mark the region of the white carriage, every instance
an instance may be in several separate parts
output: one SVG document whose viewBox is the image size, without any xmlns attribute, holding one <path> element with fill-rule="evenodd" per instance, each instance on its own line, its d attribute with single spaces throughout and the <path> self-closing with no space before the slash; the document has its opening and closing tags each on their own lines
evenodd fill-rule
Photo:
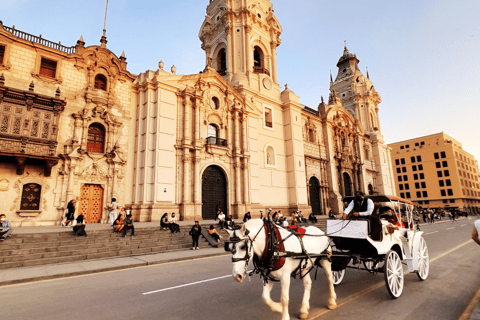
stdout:
<svg viewBox="0 0 480 320">
<path fill-rule="evenodd" d="M 362 269 L 374 273 L 383 273 L 388 291 L 393 298 L 398 298 L 402 294 L 404 283 L 403 263 L 407 265 L 408 272 L 417 274 L 421 280 L 426 280 L 429 272 L 429 258 L 427 244 L 422 236 L 423 232 L 416 226 L 413 216 L 413 203 L 407 200 L 395 196 L 376 195 L 365 197 L 371 199 L 375 204 L 375 209 L 371 219 L 376 222 L 370 225 L 370 221 L 361 219 L 351 220 L 339 220 L 331 219 L 327 220 L 327 233 L 333 242 L 332 268 L 334 275 L 334 284 L 337 285 L 341 283 L 344 277 L 346 268 Z M 378 214 L 378 208 L 388 206 L 393 209 L 395 216 L 388 221 Z M 344 202 L 350 202 L 354 197 L 345 197 Z M 392 222 L 396 217 L 396 222 Z"/>
</svg>

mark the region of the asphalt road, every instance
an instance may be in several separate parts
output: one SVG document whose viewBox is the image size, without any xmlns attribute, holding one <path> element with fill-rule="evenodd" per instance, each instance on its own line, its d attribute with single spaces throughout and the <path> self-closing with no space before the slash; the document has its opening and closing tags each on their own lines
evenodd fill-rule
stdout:
<svg viewBox="0 0 480 320">
<path fill-rule="evenodd" d="M 0 304 L 2 312 L 9 319 L 69 319 L 73 317 L 84 319 L 279 319 L 280 315 L 272 312 L 261 300 L 262 284 L 257 275 L 241 284 L 235 282 L 231 276 L 232 266 L 229 255 L 213 258 L 90 275 L 4 287 L 0 289 Z M 474 219 L 467 220 L 463 219 L 456 223 L 437 223 L 423 227 L 430 254 L 430 275 L 426 282 L 420 281 L 415 274 L 406 274 L 404 291 L 399 299 L 393 300 L 387 292 L 382 274 L 372 275 L 364 271 L 348 269 L 344 281 L 336 288 L 338 308 L 332 311 L 326 310 L 327 296 L 323 274 L 319 269 L 317 280 L 313 282 L 310 319 L 458 319 L 480 287 L 480 247 L 470 240 Z M 290 316 L 297 319 L 303 293 L 302 281 L 292 280 L 290 295 Z M 275 285 L 272 296 L 275 300 L 279 301 L 279 285 Z"/>
</svg>

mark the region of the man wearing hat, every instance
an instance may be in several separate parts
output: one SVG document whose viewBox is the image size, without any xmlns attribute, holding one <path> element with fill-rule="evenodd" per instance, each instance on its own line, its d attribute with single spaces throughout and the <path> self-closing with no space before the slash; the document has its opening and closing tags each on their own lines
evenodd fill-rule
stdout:
<svg viewBox="0 0 480 320">
<path fill-rule="evenodd" d="M 353 199 L 345 210 L 343 215 L 343 219 L 349 218 L 365 218 L 369 220 L 372 213 L 374 209 L 374 204 L 371 199 L 365 198 L 365 194 L 361 191 L 356 191 L 354 201 Z"/>
<path fill-rule="evenodd" d="M 135 234 L 133 222 L 133 218 L 131 212 L 128 212 L 126 217 L 124 221 L 123 237 L 126 237 L 127 231 L 129 229 L 131 229 L 131 236 L 135 238 Z"/>
</svg>

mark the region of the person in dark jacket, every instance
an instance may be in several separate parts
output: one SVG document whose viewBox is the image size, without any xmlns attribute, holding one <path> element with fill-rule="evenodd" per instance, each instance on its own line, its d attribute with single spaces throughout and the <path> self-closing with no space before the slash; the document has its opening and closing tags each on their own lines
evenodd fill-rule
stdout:
<svg viewBox="0 0 480 320">
<path fill-rule="evenodd" d="M 317 223 L 318 221 L 314 213 L 312 211 L 309 216 L 308 220 L 313 223 Z"/>
<path fill-rule="evenodd" d="M 189 233 L 189 234 L 192 238 L 192 242 L 193 242 L 192 246 L 192 250 L 199 250 L 199 247 L 198 243 L 202 228 L 201 227 L 199 224 L 199 221 L 195 221 L 195 223 L 192 227 Z"/>
<path fill-rule="evenodd" d="M 127 231 L 129 229 L 131 229 L 132 230 L 131 235 L 133 237 L 135 237 L 135 234 L 133 222 L 133 218 L 131 213 L 130 211 L 127 215 L 127 216 L 125 219 L 123 231 L 123 237 L 126 237 Z"/>
<path fill-rule="evenodd" d="M 87 234 L 85 230 L 84 215 L 82 214 L 80 214 L 76 219 L 77 224 L 73 227 L 73 230 L 75 234 L 75 236 L 87 236 Z"/>
<path fill-rule="evenodd" d="M 243 222 L 246 222 L 250 220 L 251 218 L 252 220 L 250 212 L 248 212 L 244 215 Z"/>
<path fill-rule="evenodd" d="M 67 205 L 67 209 L 65 214 L 66 220 L 66 221 L 64 224 L 62 221 L 62 227 L 67 226 L 71 221 L 73 223 L 75 210 L 76 200 L 71 200 Z"/>
<path fill-rule="evenodd" d="M 160 221 L 160 225 L 161 229 L 165 231 L 168 230 L 169 227 L 168 222 L 168 213 L 163 213 L 165 214 L 161 217 Z"/>
</svg>

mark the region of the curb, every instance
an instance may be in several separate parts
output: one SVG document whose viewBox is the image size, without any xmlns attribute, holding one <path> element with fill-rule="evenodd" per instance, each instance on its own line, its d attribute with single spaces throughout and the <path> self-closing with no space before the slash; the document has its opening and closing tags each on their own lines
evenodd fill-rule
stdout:
<svg viewBox="0 0 480 320">
<path fill-rule="evenodd" d="M 477 308 L 478 310 L 478 305 L 480 301 L 480 289 L 475 295 L 465 310 L 459 318 L 458 320 L 465 320 L 474 319 L 472 316 L 472 315 Z M 477 319 L 479 318 L 474 318 Z"/>
<path fill-rule="evenodd" d="M 131 269 L 142 267 L 159 265 L 164 264 L 184 261 L 191 260 L 195 260 L 220 256 L 229 255 L 225 253 L 215 253 L 213 254 L 209 254 L 198 256 L 191 257 L 175 258 L 166 260 L 162 260 L 150 262 L 146 262 L 128 265 L 98 269 L 94 270 L 87 270 L 79 272 L 75 272 L 69 273 L 46 276 L 27 278 L 23 279 L 15 280 L 4 281 L 0 282 L 0 287 L 12 285 L 29 283 L 48 280 L 68 278 L 70 277 L 100 273 L 114 271 L 122 270 Z M 93 261 L 100 261 L 98 260 L 90 260 Z M 130 257 L 136 257 L 134 256 L 127 256 Z M 115 257 L 114 259 L 119 257 Z"/>
</svg>

